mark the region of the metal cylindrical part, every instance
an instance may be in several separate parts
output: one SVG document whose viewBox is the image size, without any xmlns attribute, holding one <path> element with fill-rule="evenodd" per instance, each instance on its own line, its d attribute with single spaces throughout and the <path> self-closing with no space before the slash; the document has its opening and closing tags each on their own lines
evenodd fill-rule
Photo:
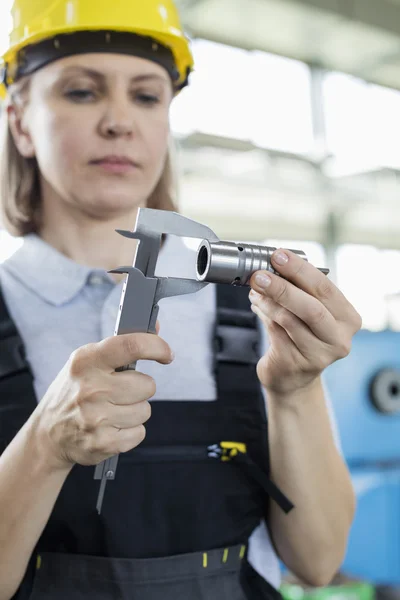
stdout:
<svg viewBox="0 0 400 600">
<path fill-rule="evenodd" d="M 228 242 L 222 241 L 215 243 L 211 243 L 207 240 L 203 240 L 199 248 L 197 256 L 197 280 L 212 283 L 226 283 L 241 286 L 247 285 L 252 275 L 259 270 L 264 270 L 277 273 L 271 265 L 271 257 L 276 248 L 251 244 Z M 290 250 L 300 256 L 305 260 L 307 260 L 305 253 L 299 250 Z"/>
</svg>

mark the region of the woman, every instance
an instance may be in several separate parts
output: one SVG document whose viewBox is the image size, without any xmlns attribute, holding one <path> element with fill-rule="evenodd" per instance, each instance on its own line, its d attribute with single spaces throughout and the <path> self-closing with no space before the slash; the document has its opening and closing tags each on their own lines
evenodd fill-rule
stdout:
<svg viewBox="0 0 400 600">
<path fill-rule="evenodd" d="M 10 48 L 4 58 L 6 91 L 1 167 L 3 223 L 13 235 L 25 235 L 25 245 L 0 268 L 0 283 L 5 302 L 0 356 L 1 437 L 5 449 L 0 459 L 0 600 L 30 598 L 34 600 L 203 598 L 234 599 L 279 597 L 279 557 L 301 578 L 315 585 L 327 584 L 341 563 L 354 510 L 354 498 L 349 476 L 334 440 L 320 375 L 330 363 L 348 354 L 352 337 L 361 326 L 359 315 L 332 283 L 316 269 L 288 251 L 276 252 L 273 265 L 285 278 L 261 272 L 252 277 L 251 303 L 271 343 L 259 362 L 256 375 L 248 365 L 222 366 L 217 377 L 213 369 L 212 332 L 216 316 L 214 287 L 210 286 L 195 295 L 165 300 L 160 307 L 161 337 L 143 333 L 112 337 L 122 287 L 106 271 L 132 262 L 132 242 L 115 234 L 115 228 L 131 229 L 139 206 L 173 210 L 169 153 L 169 108 L 175 94 L 187 83 L 193 60 L 171 1 L 127 0 L 93 6 L 91 1 L 16 0 Z M 204 461 L 174 460 L 163 455 L 172 431 L 182 451 L 214 428 L 214 415 L 229 432 L 256 439 L 254 460 L 269 470 L 263 448 L 269 446 L 271 478 L 292 500 L 296 508 L 286 515 L 276 503 L 268 504 L 260 488 L 238 469 Z M 123 454 L 116 480 L 109 484 L 101 517 L 94 510 L 98 487 L 90 467 L 119 452 Z M 171 275 L 171 265 L 179 267 L 179 275 L 192 274 L 193 258 L 178 240 L 167 238 L 160 255 L 159 272 Z M 260 381 L 268 399 L 268 432 L 260 406 Z M 142 359 L 137 372 L 114 372 L 117 367 Z M 222 379 L 227 406 L 218 413 L 218 402 L 197 402 L 219 399 Z M 153 453 L 152 461 L 135 452 L 148 444 Z M 22 337 L 27 362 L 14 350 Z M 162 453 L 153 459 L 156 445 Z"/>
</svg>

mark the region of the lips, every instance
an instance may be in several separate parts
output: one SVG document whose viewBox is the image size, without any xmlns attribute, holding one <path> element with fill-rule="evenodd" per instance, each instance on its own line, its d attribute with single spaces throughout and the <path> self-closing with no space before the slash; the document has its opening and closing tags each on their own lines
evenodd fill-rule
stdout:
<svg viewBox="0 0 400 600">
<path fill-rule="evenodd" d="M 117 175 L 126 175 L 136 171 L 140 165 L 130 158 L 126 156 L 118 155 L 109 155 L 90 161 L 91 165 L 98 168 L 105 173 Z"/>
<path fill-rule="evenodd" d="M 137 163 L 128 157 L 124 156 L 112 155 L 108 155 L 91 161 L 92 164 L 102 164 L 107 165 L 105 164 L 113 165 L 128 166 L 137 167 L 138 165 Z"/>
</svg>

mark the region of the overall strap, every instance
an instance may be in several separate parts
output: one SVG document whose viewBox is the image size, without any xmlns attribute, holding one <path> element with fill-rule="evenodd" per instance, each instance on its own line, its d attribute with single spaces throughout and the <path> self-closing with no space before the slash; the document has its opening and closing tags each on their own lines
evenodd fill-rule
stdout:
<svg viewBox="0 0 400 600">
<path fill-rule="evenodd" d="M 241 405 L 245 400 L 246 396 L 256 397 L 264 405 L 260 384 L 256 372 L 256 366 L 261 354 L 261 336 L 257 316 L 251 311 L 249 297 L 249 287 L 236 287 L 222 284 L 218 284 L 216 288 L 217 300 L 216 318 L 214 336 L 214 348 L 215 372 L 219 399 L 232 405 Z"/>
<path fill-rule="evenodd" d="M 26 370 L 27 366 L 24 355 L 24 350 L 22 340 L 10 316 L 0 287 L 0 381 L 3 379 Z"/>
<path fill-rule="evenodd" d="M 256 366 L 261 354 L 261 333 L 257 317 L 251 310 L 248 296 L 250 288 L 242 287 L 235 287 L 221 284 L 217 286 L 217 312 L 215 330 L 215 362 L 218 399 L 226 406 L 232 406 L 236 408 L 252 406 L 259 431 L 258 450 L 255 460 L 248 454 L 237 453 L 235 462 L 243 468 L 251 478 L 255 479 L 268 495 L 276 501 L 286 514 L 294 508 L 292 503 L 269 478 L 269 459 L 268 424 L 265 401 L 261 386 L 256 371 Z"/>
<path fill-rule="evenodd" d="M 1 446 L 0 451 L 4 450 L 4 443 L 10 441 L 7 437 L 9 432 L 13 438 L 18 430 L 22 427 L 37 405 L 33 382 L 33 376 L 29 364 L 26 359 L 23 341 L 10 315 L 0 286 L 0 430 Z"/>
<path fill-rule="evenodd" d="M 0 286 L 0 455 L 29 418 L 31 414 L 37 405 L 33 382 L 33 376 L 29 364 L 26 359 L 23 341 L 10 315 Z M 33 578 L 35 572 L 34 555 L 31 556 L 23 582 L 12 600 L 28 600 L 31 595 Z"/>
</svg>

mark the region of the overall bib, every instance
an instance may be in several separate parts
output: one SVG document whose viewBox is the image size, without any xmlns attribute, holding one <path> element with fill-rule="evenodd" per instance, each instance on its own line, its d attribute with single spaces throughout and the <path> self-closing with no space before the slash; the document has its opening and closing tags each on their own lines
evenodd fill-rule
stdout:
<svg viewBox="0 0 400 600">
<path fill-rule="evenodd" d="M 120 456 L 116 479 L 107 485 L 101 515 L 95 511 L 99 482 L 94 479 L 94 467 L 74 466 L 58 497 L 52 513 L 32 555 L 25 577 L 13 600 L 250 600 L 280 599 L 280 594 L 255 572 L 247 560 L 247 549 L 249 537 L 263 518 L 268 518 L 268 507 L 271 496 L 287 513 L 293 506 L 268 478 L 268 427 L 264 399 L 256 373 L 260 339 L 256 316 L 249 310 L 248 289 L 217 285 L 217 314 L 214 339 L 215 374 L 218 392 L 218 401 L 156 401 L 152 403 L 152 416 L 146 425 L 147 437 L 139 447 Z M 23 343 L 0 295 L 0 453 L 9 444 L 37 406 L 31 369 L 24 356 Z"/>
</svg>

